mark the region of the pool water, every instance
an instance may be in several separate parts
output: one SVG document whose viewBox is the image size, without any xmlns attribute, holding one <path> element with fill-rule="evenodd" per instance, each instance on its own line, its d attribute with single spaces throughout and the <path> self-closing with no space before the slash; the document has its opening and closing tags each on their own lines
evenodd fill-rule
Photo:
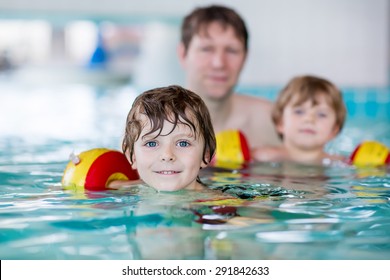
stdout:
<svg viewBox="0 0 390 280">
<path fill-rule="evenodd" d="M 96 192 L 65 190 L 61 186 L 60 181 L 70 153 L 101 146 L 119 149 L 124 118 L 122 113 L 108 114 L 108 109 L 100 106 L 107 96 L 97 94 L 93 99 L 96 111 L 88 110 L 86 119 L 96 126 L 85 133 L 75 117 L 62 112 L 70 123 L 61 123 L 62 118 L 54 117 L 57 126 L 63 127 L 52 132 L 36 127 L 19 133 L 2 124 L 5 132 L 0 139 L 0 259 L 177 259 L 390 259 L 390 167 L 360 168 L 339 164 L 322 167 L 272 163 L 252 164 L 240 170 L 209 168 L 200 173 L 202 180 L 207 186 L 204 191 L 157 192 L 153 189 L 144 185 L 135 185 L 116 191 Z M 387 120 L 378 121 L 356 119 L 348 121 L 341 135 L 326 148 L 330 151 L 348 155 L 359 142 L 367 137 L 379 140 L 390 146 L 390 130 Z M 24 119 L 25 126 L 38 121 L 43 117 L 32 115 Z M 90 92 L 76 95 L 80 102 L 89 101 Z M 117 122 L 117 130 L 106 123 L 106 119 Z M 14 126 L 20 131 L 19 120 L 15 120 Z M 63 130 L 69 130 L 69 135 L 61 134 Z M 78 134 L 72 134 L 73 124 Z"/>
</svg>

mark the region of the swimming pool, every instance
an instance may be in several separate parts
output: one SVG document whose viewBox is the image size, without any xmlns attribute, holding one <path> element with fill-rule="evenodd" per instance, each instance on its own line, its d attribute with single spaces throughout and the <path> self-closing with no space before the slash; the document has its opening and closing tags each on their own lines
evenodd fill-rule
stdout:
<svg viewBox="0 0 390 280">
<path fill-rule="evenodd" d="M 135 93 L 131 87 L 97 89 L 89 86 L 80 85 L 31 88 L 6 84 L 1 86 L 0 105 L 3 116 L 0 121 L 0 236 L 0 259 L 223 259 L 390 259 L 390 167 L 370 168 L 358 168 L 347 166 L 310 167 L 290 164 L 254 164 L 242 170 L 207 169 L 202 174 L 202 179 L 209 187 L 209 191 L 201 192 L 181 191 L 173 193 L 157 192 L 143 185 L 137 185 L 124 190 L 100 192 L 76 192 L 62 189 L 59 183 L 70 153 L 97 147 L 119 148 L 125 117 Z M 363 110 L 375 108 L 377 113 L 359 113 L 360 104 L 346 99 L 348 107 L 355 108 L 340 136 L 327 147 L 331 151 L 349 154 L 358 143 L 366 139 L 376 139 L 390 146 L 388 103 L 372 105 L 372 100 L 363 101 Z"/>
</svg>

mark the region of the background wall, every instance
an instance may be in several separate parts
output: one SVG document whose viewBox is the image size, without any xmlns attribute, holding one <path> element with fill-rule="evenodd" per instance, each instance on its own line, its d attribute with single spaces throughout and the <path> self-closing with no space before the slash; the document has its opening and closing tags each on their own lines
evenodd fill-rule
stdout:
<svg viewBox="0 0 390 280">
<path fill-rule="evenodd" d="M 0 19 L 25 18 L 43 18 L 58 24 L 74 19 L 90 19 L 96 22 L 108 19 L 113 21 L 125 23 L 143 22 L 148 26 L 135 73 L 135 81 L 142 85 L 151 86 L 181 81 L 182 75 L 175 54 L 180 22 L 183 16 L 195 7 L 212 3 L 220 3 L 233 7 L 246 19 L 250 32 L 250 51 L 247 63 L 240 81 L 245 85 L 283 85 L 294 75 L 309 73 L 325 76 L 342 87 L 385 87 L 389 85 L 390 29 L 390 5 L 388 0 L 293 0 L 239 0 L 212 1 L 150 0 L 145 1 L 115 0 L 70 0 L 64 1 L 36 0 L 1 0 L 0 5 Z"/>
<path fill-rule="evenodd" d="M 56 139 L 105 139 L 109 136 L 120 139 L 123 132 L 123 124 L 132 100 L 144 89 L 171 84 L 183 84 L 183 74 L 176 55 L 180 25 L 183 17 L 195 7 L 217 3 L 233 7 L 241 14 L 246 21 L 250 32 L 250 52 L 237 91 L 243 94 L 249 94 L 274 100 L 280 89 L 295 75 L 306 74 L 320 75 L 332 80 L 341 88 L 348 113 L 347 122 L 351 121 L 352 125 L 347 124 L 344 133 L 349 136 L 354 134 L 353 124 L 358 123 L 357 132 L 361 130 L 361 126 L 369 128 L 364 134 L 367 139 L 373 138 L 384 142 L 388 141 L 390 125 L 390 0 L 227 0 L 223 1 L 189 0 L 71 0 L 63 1 L 41 0 L 0 0 L 0 137 L 12 136 L 31 141 L 43 141 L 49 137 Z M 350 142 L 347 147 L 352 148 L 357 144 Z"/>
</svg>

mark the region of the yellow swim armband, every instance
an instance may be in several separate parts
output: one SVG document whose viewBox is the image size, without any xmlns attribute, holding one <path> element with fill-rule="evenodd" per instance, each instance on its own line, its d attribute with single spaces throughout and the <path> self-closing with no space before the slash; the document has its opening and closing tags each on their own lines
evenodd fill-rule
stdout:
<svg viewBox="0 0 390 280">
<path fill-rule="evenodd" d="M 390 157 L 389 148 L 383 144 L 379 142 L 375 141 L 365 141 L 358 145 L 355 149 L 350 158 L 351 163 L 357 166 L 374 166 L 385 165 L 390 163 Z"/>
<path fill-rule="evenodd" d="M 95 149 L 88 150 L 76 155 L 72 154 L 70 160 L 65 169 L 62 179 L 62 185 L 67 188 L 72 187 L 79 189 L 83 189 L 99 191 L 106 189 L 110 182 L 117 180 L 135 180 L 139 179 L 137 171 L 133 169 L 124 154 L 118 151 L 102 148 L 97 148 Z"/>
<path fill-rule="evenodd" d="M 235 130 L 227 130 L 216 133 L 216 138 L 217 146 L 216 153 L 213 164 L 218 167 L 223 167 L 235 169 L 238 168 L 242 168 L 244 163 L 248 162 L 251 159 L 249 146 L 245 137 L 241 131 Z"/>
</svg>

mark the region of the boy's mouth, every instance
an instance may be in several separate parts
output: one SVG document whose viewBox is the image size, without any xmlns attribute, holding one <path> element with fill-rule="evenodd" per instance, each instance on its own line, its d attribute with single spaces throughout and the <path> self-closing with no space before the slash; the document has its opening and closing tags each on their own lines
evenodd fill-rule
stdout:
<svg viewBox="0 0 390 280">
<path fill-rule="evenodd" d="M 301 129 L 300 131 L 301 133 L 310 134 L 315 134 L 315 130 L 311 129 Z"/>
<path fill-rule="evenodd" d="M 164 170 L 162 171 L 156 171 L 154 172 L 162 175 L 171 175 L 180 173 L 179 171 L 169 170 Z"/>
</svg>

